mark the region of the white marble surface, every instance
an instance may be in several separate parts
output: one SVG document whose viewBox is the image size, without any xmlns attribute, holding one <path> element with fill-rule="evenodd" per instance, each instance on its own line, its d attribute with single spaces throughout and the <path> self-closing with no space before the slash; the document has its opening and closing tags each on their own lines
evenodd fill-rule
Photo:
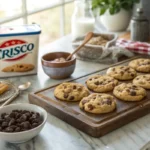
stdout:
<svg viewBox="0 0 150 150">
<path fill-rule="evenodd" d="M 93 138 L 89 136 L 69 125 L 53 116 L 48 113 L 48 118 L 47 122 L 45 126 L 39 135 L 30 141 L 20 144 L 13 144 L 2 141 L 0 141 L 0 150 L 139 150 L 142 145 L 146 143 L 149 139 L 150 131 L 150 115 L 148 115 L 131 123 L 104 136 L 100 138 Z M 9 78 L 8 79 L 17 85 L 29 81 L 32 83 L 32 87 L 27 91 L 22 92 L 21 95 L 12 103 L 28 103 L 28 93 L 63 81 L 57 81 L 51 79 L 44 74 L 39 61 L 39 68 L 38 75 L 26 76 L 25 77 Z M 70 38 L 69 36 L 55 42 L 44 48 L 40 49 L 40 55 L 48 52 L 57 50 L 58 51 L 71 51 Z M 75 78 L 83 75 L 97 70 L 101 68 L 101 65 L 96 63 L 91 63 L 87 62 L 77 61 L 77 66 L 72 78 Z"/>
</svg>

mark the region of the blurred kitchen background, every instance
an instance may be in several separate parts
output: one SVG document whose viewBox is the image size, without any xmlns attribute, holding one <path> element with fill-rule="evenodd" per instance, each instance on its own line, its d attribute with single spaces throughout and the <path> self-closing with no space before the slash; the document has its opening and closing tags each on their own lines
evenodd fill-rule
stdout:
<svg viewBox="0 0 150 150">
<path fill-rule="evenodd" d="M 42 31 L 40 43 L 42 45 L 46 45 L 46 44 L 55 40 L 61 37 L 70 33 L 71 33 L 71 17 L 73 13 L 74 9 L 74 5 L 73 0 L 12 0 L 3 0 L 5 1 L 0 1 L 0 25 L 15 25 L 36 23 L 40 25 L 42 29 Z M 143 0 L 143 5 L 147 16 L 150 20 L 150 0 Z"/>
</svg>

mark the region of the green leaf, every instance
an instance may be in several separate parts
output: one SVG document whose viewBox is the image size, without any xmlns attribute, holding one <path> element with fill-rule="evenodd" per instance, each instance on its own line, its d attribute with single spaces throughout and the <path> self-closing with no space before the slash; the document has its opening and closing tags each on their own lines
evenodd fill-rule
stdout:
<svg viewBox="0 0 150 150">
<path fill-rule="evenodd" d="M 116 1 L 117 0 L 109 0 L 109 4 L 114 5 L 115 5 Z"/>
<path fill-rule="evenodd" d="M 114 7 L 110 7 L 109 10 L 109 12 L 112 16 L 115 12 L 115 8 Z"/>
<path fill-rule="evenodd" d="M 100 15 L 102 15 L 106 12 L 107 8 L 108 7 L 101 7 L 100 10 Z"/>
</svg>

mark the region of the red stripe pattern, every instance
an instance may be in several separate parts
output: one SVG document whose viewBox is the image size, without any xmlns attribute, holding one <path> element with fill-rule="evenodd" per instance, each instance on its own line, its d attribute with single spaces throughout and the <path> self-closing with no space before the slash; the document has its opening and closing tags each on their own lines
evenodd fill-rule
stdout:
<svg viewBox="0 0 150 150">
<path fill-rule="evenodd" d="M 118 39 L 120 40 L 117 40 L 116 45 L 117 46 L 125 48 L 133 52 L 137 53 L 150 55 L 150 44 L 149 43 L 141 42 L 135 42 L 127 40 L 122 39 Z"/>
</svg>

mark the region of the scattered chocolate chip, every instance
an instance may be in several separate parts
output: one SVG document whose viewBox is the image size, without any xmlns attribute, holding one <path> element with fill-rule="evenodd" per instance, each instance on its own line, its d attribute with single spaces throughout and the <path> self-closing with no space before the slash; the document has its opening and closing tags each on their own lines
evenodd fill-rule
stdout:
<svg viewBox="0 0 150 150">
<path fill-rule="evenodd" d="M 130 68 L 125 68 L 124 71 L 128 71 L 129 69 Z"/>
<path fill-rule="evenodd" d="M 115 68 L 112 68 L 112 71 L 115 71 Z"/>
<path fill-rule="evenodd" d="M 82 91 L 82 87 L 78 87 L 77 89 L 78 91 Z"/>
<path fill-rule="evenodd" d="M 115 87 L 115 83 L 112 83 L 112 86 Z"/>
<path fill-rule="evenodd" d="M 7 132 L 13 132 L 14 130 L 10 127 L 8 127 L 4 130 Z"/>
<path fill-rule="evenodd" d="M 20 132 L 21 130 L 20 126 L 19 128 L 18 126 L 15 130 L 15 132 Z"/>
<path fill-rule="evenodd" d="M 69 100 L 74 100 L 74 96 L 70 96 Z"/>
<path fill-rule="evenodd" d="M 124 73 L 123 71 L 120 72 L 122 76 Z"/>
<path fill-rule="evenodd" d="M 76 89 L 77 88 L 76 85 L 73 85 L 73 89 Z"/>
<path fill-rule="evenodd" d="M 131 76 L 134 77 L 136 75 L 132 73 L 131 72 Z"/>
<path fill-rule="evenodd" d="M 8 126 L 8 122 L 3 122 L 1 126 L 3 128 Z"/>
<path fill-rule="evenodd" d="M 102 105 L 107 104 L 107 105 L 111 105 L 112 103 L 113 102 L 109 99 L 106 99 L 101 101 Z"/>
<path fill-rule="evenodd" d="M 91 104 L 87 104 L 89 105 L 87 107 L 90 109 L 88 110 L 93 110 L 94 108 L 95 107 Z"/>
<path fill-rule="evenodd" d="M 95 85 L 99 85 L 100 84 L 99 81 L 94 82 Z"/>
<path fill-rule="evenodd" d="M 82 103 L 83 105 L 89 101 L 85 99 L 86 100 L 82 100 Z"/>
<path fill-rule="evenodd" d="M 9 123 L 9 127 L 10 126 L 15 124 L 15 120 L 16 119 L 12 118 Z"/>
<path fill-rule="evenodd" d="M 64 98 L 68 98 L 69 94 L 68 93 L 64 93 Z"/>
<path fill-rule="evenodd" d="M 127 90 L 125 91 L 129 93 L 131 91 L 129 89 L 125 89 Z"/>
<path fill-rule="evenodd" d="M 136 92 L 133 90 L 131 90 L 130 93 L 131 96 L 136 96 Z"/>
</svg>

